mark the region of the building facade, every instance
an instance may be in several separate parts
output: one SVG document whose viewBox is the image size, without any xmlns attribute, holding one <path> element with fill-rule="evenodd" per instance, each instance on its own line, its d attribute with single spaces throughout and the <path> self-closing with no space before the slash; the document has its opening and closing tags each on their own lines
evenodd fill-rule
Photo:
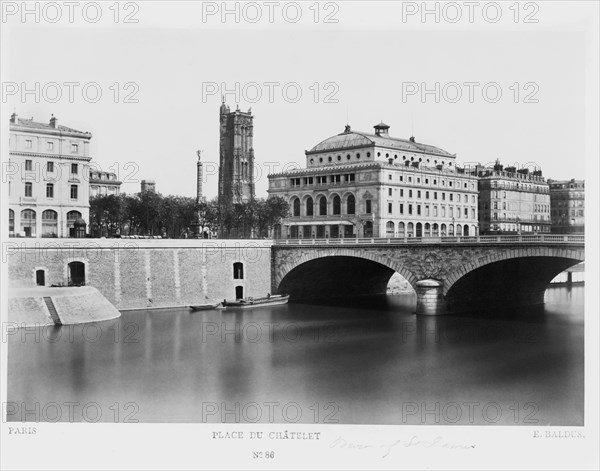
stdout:
<svg viewBox="0 0 600 471">
<path fill-rule="evenodd" d="M 122 182 L 117 179 L 117 174 L 110 172 L 105 172 L 94 170 L 90 170 L 89 180 L 90 188 L 90 197 L 98 196 L 115 195 L 115 196 L 120 194 L 120 187 Z"/>
<path fill-rule="evenodd" d="M 290 203 L 291 216 L 283 221 L 279 236 L 286 238 L 388 237 L 416 237 L 469 236 L 478 235 L 477 206 L 478 202 L 477 177 L 456 166 L 456 156 L 436 147 L 416 142 L 413 137 L 407 140 L 390 137 L 387 124 L 376 124 L 374 134 L 354 131 L 348 125 L 343 133 L 328 138 L 306 152 L 306 168 L 269 175 L 269 195 L 280 196 Z"/>
<path fill-rule="evenodd" d="M 516 169 L 516 167 L 503 167 L 498 160 L 492 168 L 478 168 L 475 173 L 479 176 L 479 206 L 478 210 L 481 235 L 498 234 L 526 234 L 549 233 L 551 225 L 550 214 L 550 198 L 549 185 L 543 177 L 541 170 Z"/>
<path fill-rule="evenodd" d="M 227 207 L 233 204 L 249 201 L 255 197 L 254 172 L 253 127 L 253 116 L 250 108 L 247 112 L 243 112 L 238 109 L 232 112 L 227 105 L 223 102 L 220 108 L 220 155 L 218 201 L 220 207 Z"/>
<path fill-rule="evenodd" d="M 578 180 L 572 179 L 567 181 L 548 180 L 550 188 L 551 226 L 551 232 L 559 234 L 584 234 L 585 224 L 585 184 L 583 180 Z"/>
<path fill-rule="evenodd" d="M 90 148 L 91 133 L 79 131 L 59 124 L 54 115 L 47 124 L 20 118 L 15 113 L 11 116 L 9 131 L 9 213 L 9 235 L 19 237 L 68 237 L 81 236 L 81 230 L 89 220 L 89 176 Z"/>
</svg>

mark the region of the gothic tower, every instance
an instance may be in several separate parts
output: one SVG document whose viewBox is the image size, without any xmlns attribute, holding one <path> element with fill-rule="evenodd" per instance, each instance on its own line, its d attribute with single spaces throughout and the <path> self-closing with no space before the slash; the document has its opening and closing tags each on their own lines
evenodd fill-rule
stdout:
<svg viewBox="0 0 600 471">
<path fill-rule="evenodd" d="M 239 111 L 239 107 L 232 113 L 229 108 L 223 101 L 220 110 L 220 149 L 219 188 L 218 199 L 220 207 L 227 207 L 235 203 L 247 202 L 255 197 L 254 173 L 253 124 L 253 117 L 250 109 L 246 112 Z"/>
</svg>

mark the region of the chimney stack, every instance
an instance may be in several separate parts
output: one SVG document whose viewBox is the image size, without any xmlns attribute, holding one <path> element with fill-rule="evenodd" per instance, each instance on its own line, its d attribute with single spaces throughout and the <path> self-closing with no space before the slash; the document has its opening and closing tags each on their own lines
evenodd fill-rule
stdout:
<svg viewBox="0 0 600 471">
<path fill-rule="evenodd" d="M 58 127 L 57 123 L 57 119 L 53 114 L 50 120 L 50 125 L 52 128 L 56 128 Z"/>
</svg>

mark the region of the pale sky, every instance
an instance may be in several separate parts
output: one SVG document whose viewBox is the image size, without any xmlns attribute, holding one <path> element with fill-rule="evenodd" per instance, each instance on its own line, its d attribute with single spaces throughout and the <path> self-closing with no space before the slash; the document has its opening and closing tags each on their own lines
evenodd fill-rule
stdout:
<svg viewBox="0 0 600 471">
<path fill-rule="evenodd" d="M 56 104 L 32 96 L 7 96 L 2 108 L 6 127 L 13 109 L 22 117 L 46 122 L 53 113 L 61 124 L 93 133 L 91 157 L 103 170 L 116 171 L 124 182 L 122 192 L 139 192 L 139 179 L 154 179 L 160 193 L 195 196 L 196 149 L 202 149 L 206 175 L 205 196 L 216 196 L 219 141 L 219 108 L 222 81 L 232 90 L 237 81 L 249 94 L 240 96 L 240 109 L 254 112 L 254 148 L 259 177 L 256 183 L 257 196 L 266 196 L 268 170 L 281 170 L 286 163 L 305 164 L 304 152 L 325 138 L 343 131 L 346 121 L 355 129 L 370 132 L 379 120 L 389 124 L 391 136 L 408 138 L 413 132 L 417 140 L 457 154 L 458 163 L 501 161 L 519 166 L 536 163 L 548 178 L 585 178 L 586 105 L 591 103 L 586 91 L 586 68 L 590 69 L 589 29 L 598 6 L 591 2 L 580 4 L 540 4 L 537 24 L 513 24 L 506 2 L 502 21 L 492 24 L 476 16 L 473 24 L 412 20 L 402 21 L 398 5 L 387 3 L 338 3 L 337 24 L 314 24 L 310 21 L 267 23 L 203 21 L 199 7 L 189 2 L 139 3 L 138 24 L 113 24 L 106 20 L 90 25 L 76 17 L 74 24 L 22 23 L 9 18 L 3 26 L 3 82 L 27 83 L 33 89 L 33 83 L 96 82 L 104 92 L 98 103 L 87 103 L 77 87 L 73 103 L 68 103 L 68 87 L 62 86 L 63 96 Z M 419 93 L 402 99 L 402 91 L 411 82 L 433 88 L 437 81 L 449 93 L 436 104 L 434 95 L 427 95 L 424 104 Z M 134 88 L 124 89 L 115 104 L 111 84 L 135 82 L 139 103 L 123 103 L 124 96 Z M 282 85 L 295 82 L 303 95 L 295 104 L 282 96 Z M 252 104 L 256 89 L 248 83 L 277 82 L 273 103 L 269 102 L 268 87 L 261 84 L 262 98 Z M 499 87 L 503 94 L 497 103 L 488 103 L 482 95 L 482 85 L 492 83 L 490 94 Z M 203 99 L 202 90 L 214 82 L 220 90 Z M 469 102 L 468 88 L 463 82 L 476 82 L 473 104 Z M 451 82 L 461 83 L 462 99 L 452 104 L 456 91 Z M 230 92 L 226 102 L 235 110 L 235 97 Z M 315 104 L 314 84 L 318 83 L 321 91 Z M 338 103 L 324 103 L 329 91 Z M 530 92 L 537 103 L 523 103 Z M 515 104 L 515 81 L 521 91 Z M 311 14 L 306 3 L 303 17 Z"/>
</svg>

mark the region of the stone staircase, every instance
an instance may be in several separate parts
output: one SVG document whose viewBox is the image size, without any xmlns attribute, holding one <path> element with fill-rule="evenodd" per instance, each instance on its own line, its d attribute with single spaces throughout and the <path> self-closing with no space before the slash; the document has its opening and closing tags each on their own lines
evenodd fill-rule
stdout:
<svg viewBox="0 0 600 471">
<path fill-rule="evenodd" d="M 62 325 L 62 322 L 57 312 L 51 297 L 43 297 L 45 303 L 48 309 L 52 319 L 55 325 Z"/>
</svg>

